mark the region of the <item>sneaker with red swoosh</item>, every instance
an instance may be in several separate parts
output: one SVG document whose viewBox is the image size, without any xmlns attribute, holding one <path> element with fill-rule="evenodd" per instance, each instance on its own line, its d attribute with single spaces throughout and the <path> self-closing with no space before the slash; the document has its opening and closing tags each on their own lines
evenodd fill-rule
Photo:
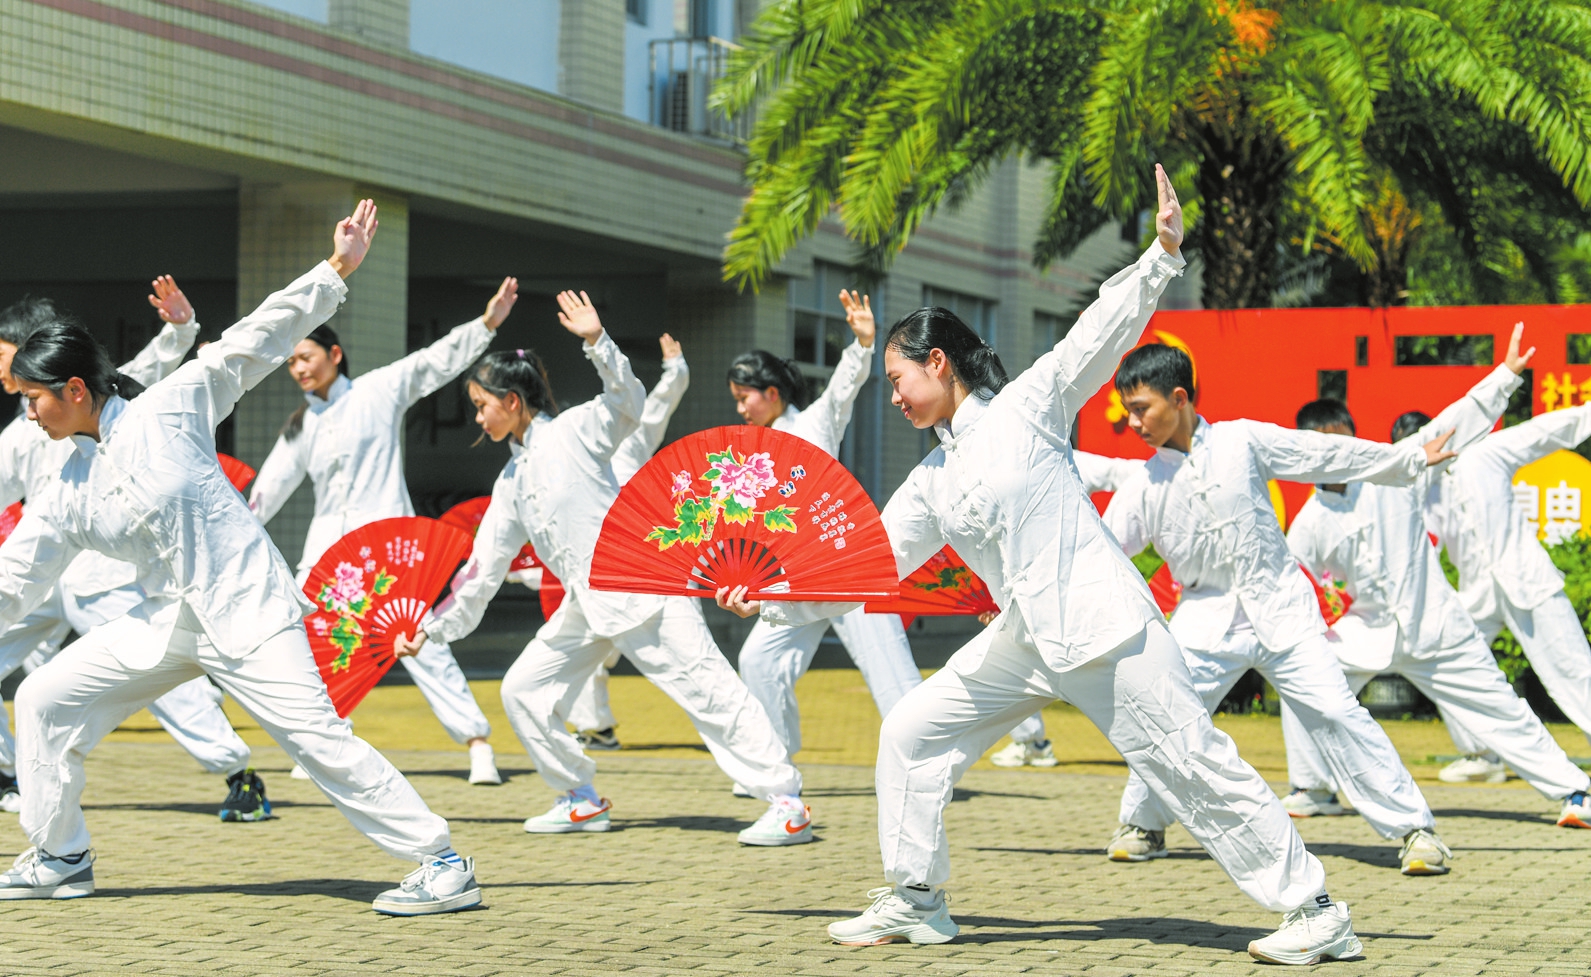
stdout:
<svg viewBox="0 0 1591 977">
<path fill-rule="evenodd" d="M 802 803 L 799 798 L 781 798 L 775 800 L 764 814 L 752 825 L 739 833 L 738 839 L 741 844 L 766 847 L 795 845 L 809 843 L 814 840 L 811 829 L 812 821 L 810 808 Z"/>
<path fill-rule="evenodd" d="M 560 797 L 550 810 L 544 814 L 527 819 L 524 823 L 524 831 L 531 833 L 607 832 L 611 826 L 609 815 L 612 803 L 605 797 L 594 803 L 571 792 Z"/>
</svg>

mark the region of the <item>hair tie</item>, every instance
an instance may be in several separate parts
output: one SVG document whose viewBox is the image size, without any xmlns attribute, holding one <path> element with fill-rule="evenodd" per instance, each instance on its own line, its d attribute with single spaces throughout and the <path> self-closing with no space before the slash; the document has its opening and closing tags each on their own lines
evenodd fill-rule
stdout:
<svg viewBox="0 0 1591 977">
<path fill-rule="evenodd" d="M 525 350 L 522 348 L 516 350 L 516 357 L 522 360 L 525 358 Z"/>
</svg>

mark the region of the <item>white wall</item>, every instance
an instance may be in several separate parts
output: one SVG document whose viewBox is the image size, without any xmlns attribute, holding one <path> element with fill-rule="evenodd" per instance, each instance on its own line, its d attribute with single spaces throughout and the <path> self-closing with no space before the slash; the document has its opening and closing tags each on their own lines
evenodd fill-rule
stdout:
<svg viewBox="0 0 1591 977">
<path fill-rule="evenodd" d="M 410 45 L 413 52 L 556 94 L 558 90 L 559 0 L 410 0 Z M 286 0 L 305 4 L 313 0 Z"/>
</svg>

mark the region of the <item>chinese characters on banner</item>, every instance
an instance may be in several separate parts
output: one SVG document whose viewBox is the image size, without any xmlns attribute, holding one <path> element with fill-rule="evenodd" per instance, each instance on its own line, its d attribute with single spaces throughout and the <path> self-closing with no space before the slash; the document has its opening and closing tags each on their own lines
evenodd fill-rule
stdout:
<svg viewBox="0 0 1591 977">
<path fill-rule="evenodd" d="M 1591 490 L 1591 462 L 1571 451 L 1561 450 L 1516 471 L 1514 482 L 1514 505 L 1530 527 L 1545 544 L 1555 544 L 1582 530 L 1582 495 Z"/>
<path fill-rule="evenodd" d="M 1545 372 L 1540 379 L 1538 395 L 1544 412 L 1566 409 L 1580 404 L 1591 403 L 1591 376 L 1579 382 L 1574 380 L 1570 373 L 1566 371 L 1556 376 L 1550 372 Z"/>
</svg>

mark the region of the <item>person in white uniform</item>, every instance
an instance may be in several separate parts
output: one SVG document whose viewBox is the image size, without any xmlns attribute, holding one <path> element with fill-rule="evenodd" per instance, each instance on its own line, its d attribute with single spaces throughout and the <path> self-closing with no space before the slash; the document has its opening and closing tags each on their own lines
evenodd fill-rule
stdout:
<svg viewBox="0 0 1591 977">
<path fill-rule="evenodd" d="M 1355 695 L 1375 676 L 1389 671 L 1404 676 L 1449 715 L 1459 717 L 1543 795 L 1561 804 L 1559 826 L 1586 827 L 1591 814 L 1586 795 L 1591 779 L 1568 759 L 1536 716 L 1507 683 L 1486 642 L 1445 577 L 1421 516 L 1431 480 L 1443 476 L 1431 468 L 1414 486 L 1322 484 L 1300 510 L 1287 533 L 1291 552 L 1320 579 L 1329 574 L 1344 585 L 1354 601 L 1328 635 Z M 1505 363 L 1461 399 L 1401 440 L 1420 444 L 1437 431 L 1456 430 L 1450 446 L 1461 452 L 1484 436 L 1504 410 L 1528 358 L 1518 356 L 1518 328 Z M 1293 793 L 1289 813 L 1335 813 L 1333 783 L 1326 762 L 1290 707 L 1283 704 L 1282 721 Z M 1333 399 L 1307 403 L 1298 413 L 1298 428 L 1351 437 L 1355 426 L 1346 405 Z"/>
<path fill-rule="evenodd" d="M 457 640 L 474 630 L 512 561 L 527 541 L 567 590 L 563 601 L 503 677 L 501 696 L 511 724 L 542 778 L 560 795 L 547 813 L 527 819 L 524 830 L 537 834 L 607 831 L 612 804 L 594 786 L 596 767 L 567 725 L 574 698 L 595 670 L 616 648 L 684 710 L 722 770 L 769 802 L 768 811 L 738 835 L 741 843 L 763 847 L 811 842 L 811 813 L 800 800 L 801 779 L 763 710 L 717 648 L 696 599 L 590 590 L 589 571 L 602 524 L 619 491 L 611 457 L 639 423 L 646 394 L 584 293 L 560 293 L 560 323 L 584 341 L 584 353 L 601 377 L 604 392 L 587 402 L 558 413 L 540 358 L 528 350 L 488 354 L 469 374 L 468 390 L 483 431 L 495 442 L 508 441 L 512 456 L 497 480 L 465 567 L 455 579 L 452 594 L 416 635 L 395 641 L 397 654 L 412 654 L 426 639 Z"/>
<path fill-rule="evenodd" d="M 793 756 L 801 749 L 802 739 L 795 683 L 809 668 L 825 633 L 832 627 L 860 671 L 881 716 L 886 718 L 903 696 L 922 681 L 899 615 L 892 613 L 869 613 L 858 607 L 842 615 L 796 627 L 775 627 L 759 620 L 753 626 L 740 651 L 738 663 L 741 676 L 769 714 L 781 739 Z M 853 412 L 854 403 L 872 370 L 876 325 L 868 297 L 841 290 L 840 299 L 855 339 L 843 352 L 821 395 L 807 404 L 805 380 L 794 364 L 763 350 L 752 350 L 736 358 L 728 370 L 729 389 L 741 418 L 750 424 L 787 432 L 808 441 L 831 456 L 836 456 Z M 739 784 L 734 792 L 745 795 Z"/>
<path fill-rule="evenodd" d="M 1579 615 L 1564 590 L 1563 578 L 1514 501 L 1513 481 L 1516 470 L 1561 449 L 1573 449 L 1591 436 L 1591 404 L 1540 414 L 1522 423 L 1492 433 L 1464 453 L 1434 485 L 1425 512 L 1426 523 L 1459 572 L 1458 594 L 1489 644 L 1505 626 L 1514 635 L 1544 688 L 1566 716 L 1591 740 L 1591 648 Z M 1462 756 L 1438 774 L 1445 782 L 1500 781 L 1507 777 L 1503 763 L 1464 718 L 1443 710 L 1443 719 Z M 1420 415 L 1409 415 L 1410 423 L 1418 423 Z"/>
<path fill-rule="evenodd" d="M 306 400 L 290 418 L 254 480 L 249 501 L 262 523 L 268 523 L 307 476 L 314 487 L 315 510 L 307 532 L 296 576 L 301 586 L 325 551 L 345 535 L 380 519 L 415 515 L 403 472 L 404 415 L 415 403 L 455 379 L 484 352 L 517 299 L 517 279 L 505 278 L 483 315 L 457 327 L 430 346 L 352 380 L 348 354 L 328 325 L 319 327 L 298 343 L 287 366 Z M 489 738 L 491 729 L 449 647 L 433 641 L 417 655 L 400 660 L 450 737 L 470 750 L 470 784 L 501 784 Z"/>
<path fill-rule="evenodd" d="M 366 199 L 335 229 L 333 256 L 279 292 L 147 392 L 114 369 L 104 351 L 82 327 L 63 323 L 36 330 L 18 350 L 10 368 L 28 402 L 29 415 L 55 440 L 70 439 L 74 452 L 54 487 L 30 503 L 14 533 L 0 547 L 0 625 L 13 625 L 45 598 L 58 575 L 78 553 L 92 552 L 133 564 L 147 599 L 123 616 L 93 629 L 25 679 L 16 698 L 22 828 L 32 845 L 0 879 L 0 899 L 74 898 L 93 894 L 93 853 L 81 805 L 85 755 L 126 717 L 181 683 L 209 674 L 298 763 L 353 825 L 389 854 L 421 863 L 398 887 L 378 895 L 372 908 L 395 916 L 455 911 L 481 902 L 472 863 L 452 850 L 447 823 L 431 811 L 405 778 L 337 716 L 315 666 L 302 619 L 310 607 L 283 558 L 219 465 L 213 433 L 241 397 L 287 359 L 298 341 L 335 311 L 376 230 L 376 208 Z"/>
<path fill-rule="evenodd" d="M 660 379 L 647 396 L 638 428 L 621 442 L 612 459 L 612 468 L 621 489 L 653 455 L 661 444 L 669 423 L 689 385 L 689 370 L 680 345 L 667 333 L 658 338 L 663 358 Z M 617 722 L 612 712 L 608 692 L 608 672 L 618 664 L 621 653 L 615 648 L 582 688 L 571 708 L 569 718 L 583 746 L 589 750 L 613 751 L 621 748 L 615 730 Z"/>
<path fill-rule="evenodd" d="M 1380 835 L 1404 840 L 1400 859 L 1405 875 L 1445 873 L 1448 850 L 1436 834 L 1433 814 L 1385 733 L 1354 696 L 1331 649 L 1312 584 L 1290 552 L 1275 515 L 1267 483 L 1273 479 L 1326 483 L 1361 481 L 1408 486 L 1420 480 L 1426 467 L 1454 456 L 1442 449 L 1446 435 L 1426 445 L 1390 445 L 1242 420 L 1210 424 L 1194 407 L 1193 362 L 1183 350 L 1150 343 L 1124 357 L 1113 381 L 1128 413 L 1128 425 L 1157 452 L 1114 496 L 1103 519 L 1129 556 L 1152 544 L 1184 589 L 1169 628 L 1182 648 L 1196 688 L 1210 713 L 1248 668 L 1258 670 L 1293 709 L 1322 752 L 1336 784 Z M 1128 863 L 1166 856 L 1164 831 L 1178 816 L 1135 775 L 1130 775 L 1122 800 L 1118 828 L 1105 849 L 1111 859 Z"/>
<path fill-rule="evenodd" d="M 958 934 L 942 893 L 951 869 L 943 813 L 959 776 L 1016 722 L 1047 702 L 1064 698 L 1085 713 L 1198 838 L 1245 894 L 1286 917 L 1277 934 L 1250 943 L 1249 952 L 1261 960 L 1299 964 L 1356 955 L 1362 950 L 1345 905 L 1330 900 L 1321 863 L 1307 851 L 1279 801 L 1203 709 L 1183 659 L 1142 577 L 1105 530 L 1076 472 L 1068 437 L 1076 412 L 1108 380 L 1119 357 L 1139 339 L 1167 282 L 1183 269 L 1181 211 L 1164 171 L 1158 167 L 1157 240 L 1137 262 L 1109 279 L 1063 340 L 1009 384 L 993 350 L 949 311 L 921 309 L 895 325 L 885 342 L 885 370 L 897 404 L 916 428 L 934 427 L 941 441 L 889 500 L 883 515 L 900 574 L 906 575 L 947 542 L 984 581 L 1003 610 L 994 622 L 898 704 L 882 724 L 877 773 L 880 845 L 888 885 L 872 891 L 867 912 L 829 926 L 829 937 L 844 944 L 942 943 Z M 801 622 L 836 606 L 762 603 L 764 620 Z M 741 590 L 719 594 L 719 603 L 743 615 L 758 610 Z"/>
<path fill-rule="evenodd" d="M 1017 725 L 1010 733 L 1011 743 L 990 755 L 990 760 L 995 766 L 1014 768 L 1023 766 L 1052 767 L 1058 764 L 1040 712 L 1035 713 Z M 1114 492 L 1130 477 L 1143 468 L 1143 460 L 1114 458 L 1074 449 L 1073 459 L 1086 493 Z"/>
<path fill-rule="evenodd" d="M 70 631 L 80 634 L 122 615 L 144 599 L 134 566 L 86 552 L 73 561 L 42 605 L 0 637 L 0 679 L 22 667 L 29 672 L 56 654 Z M 150 704 L 149 711 L 206 772 L 227 777 L 227 794 L 218 813 L 224 822 L 256 821 L 271 817 L 263 780 L 250 768 L 251 751 L 232 728 L 221 708 L 221 692 L 202 676 L 171 690 Z M 73 453 L 69 441 L 54 441 L 26 415 L 26 405 L 0 435 L 0 509 L 24 499 L 42 498 Z M 155 280 L 149 300 L 165 323 L 158 335 L 119 371 L 141 384 L 151 384 L 177 368 L 200 332 L 191 304 L 169 275 Z M 48 300 L 26 300 L 0 313 L 0 383 L 11 395 L 18 392 L 8 365 L 16 350 L 36 328 L 62 319 Z M 22 807 L 15 779 L 16 746 L 4 708 L 0 704 L 0 809 L 16 812 Z"/>
</svg>

